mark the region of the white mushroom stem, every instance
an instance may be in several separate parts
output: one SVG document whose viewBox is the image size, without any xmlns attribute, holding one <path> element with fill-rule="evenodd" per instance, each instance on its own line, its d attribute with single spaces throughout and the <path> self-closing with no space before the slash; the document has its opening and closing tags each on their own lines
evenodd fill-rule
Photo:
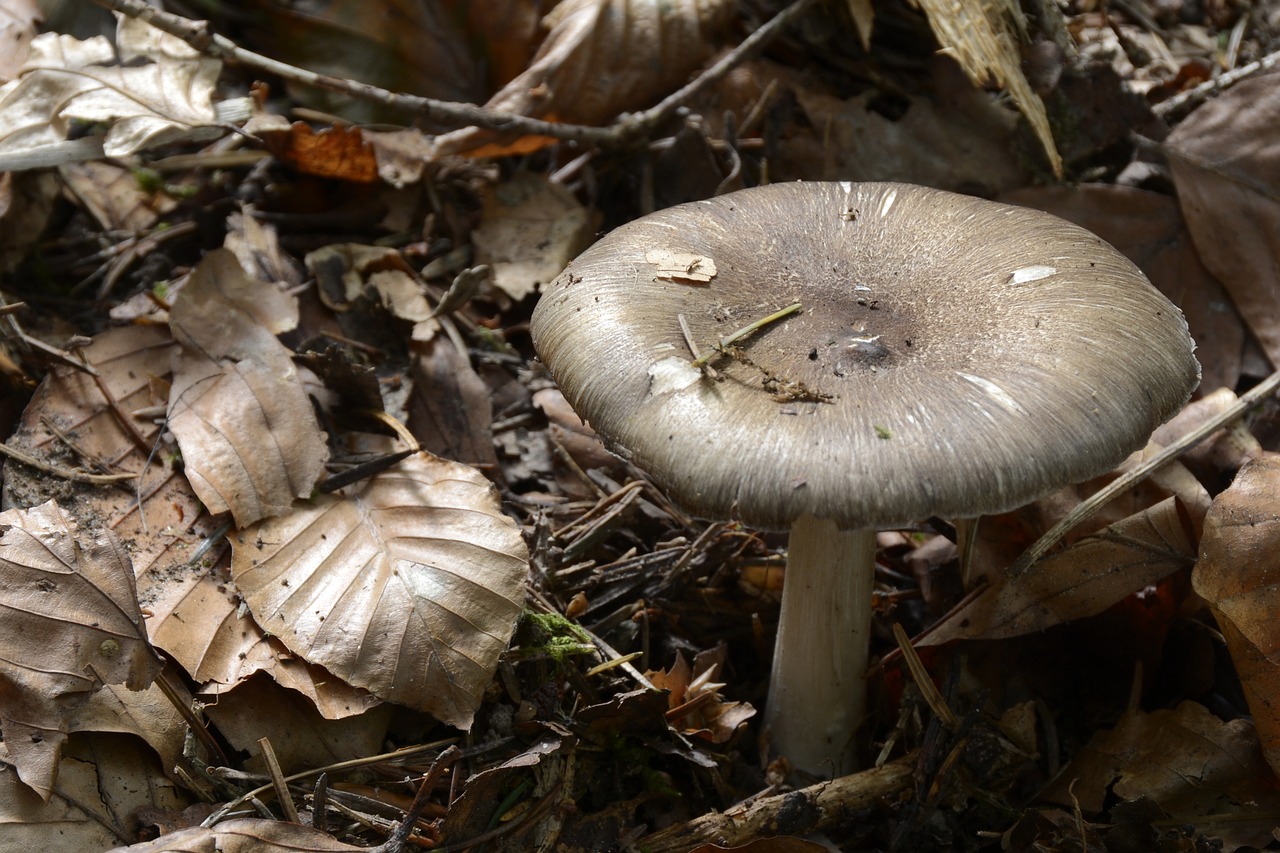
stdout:
<svg viewBox="0 0 1280 853">
<path fill-rule="evenodd" d="M 867 667 L 871 626 L 876 540 L 874 529 L 841 531 L 834 522 L 806 516 L 796 521 L 791 528 L 780 618 L 766 716 L 772 755 L 787 757 L 793 767 L 825 778 L 838 776 L 854 771 L 853 734 L 865 715 Z"/>
</svg>

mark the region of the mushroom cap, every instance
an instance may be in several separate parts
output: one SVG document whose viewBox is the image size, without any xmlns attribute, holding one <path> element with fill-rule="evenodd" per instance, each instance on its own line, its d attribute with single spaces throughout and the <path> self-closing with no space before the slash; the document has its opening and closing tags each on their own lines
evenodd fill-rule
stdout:
<svg viewBox="0 0 1280 853">
<path fill-rule="evenodd" d="M 1111 470 L 1186 402 L 1200 377 L 1184 317 L 1124 256 L 1089 231 L 1045 213 L 911 185 L 891 183 L 788 183 L 755 188 L 656 212 L 614 230 L 573 261 L 545 292 L 531 319 L 534 344 L 568 400 L 617 453 L 645 470 L 674 500 L 695 515 L 784 530 L 803 514 L 834 520 L 843 527 L 889 527 L 932 515 L 967 517 L 1013 509 L 1056 488 Z M 801 310 L 765 325 L 730 352 L 710 359 L 719 380 L 696 371 L 680 318 L 703 353 L 723 337 L 796 301 Z"/>
</svg>

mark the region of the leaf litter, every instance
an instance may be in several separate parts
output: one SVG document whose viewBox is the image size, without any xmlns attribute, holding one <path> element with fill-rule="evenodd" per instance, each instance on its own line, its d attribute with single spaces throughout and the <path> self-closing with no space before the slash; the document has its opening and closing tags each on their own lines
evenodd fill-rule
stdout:
<svg viewBox="0 0 1280 853">
<path fill-rule="evenodd" d="M 1268 229 L 1270 78 L 1259 75 L 1197 108 L 1190 90 L 1212 26 L 1240 31 L 1222 66 L 1258 59 L 1266 40 L 1256 21 L 1221 11 L 1144 20 L 1141 10 L 983 11 L 983 27 L 958 27 L 943 7 L 905 13 L 889 3 L 819 11 L 723 79 L 711 81 L 640 150 L 556 142 L 577 122 L 616 125 L 696 75 L 714 35 L 732 41 L 766 23 L 759 10 L 715 3 L 668 3 L 658 19 L 628 0 L 563 1 L 547 19 L 493 0 L 451 16 L 404 14 L 399 33 L 361 16 L 359 53 L 437 43 L 435 96 L 485 98 L 462 34 L 490 48 L 493 71 L 484 128 L 443 120 L 443 132 L 345 126 L 313 112 L 292 124 L 260 86 L 248 132 L 194 147 L 232 109 L 245 116 L 248 79 L 124 15 L 115 42 L 45 35 L 0 99 L 9 169 L 30 164 L 18 137 L 33 133 L 61 168 L 52 181 L 18 173 L 0 183 L 4 262 L 28 308 L 7 316 L 1 368 L 16 389 L 44 378 L 10 434 L 5 469 L 5 517 L 57 502 L 83 557 L 118 536 L 135 652 L 151 662 L 137 693 L 70 666 L 70 708 L 47 703 L 13 723 L 31 695 L 0 695 L 7 783 L 3 844 L 37 845 L 55 827 L 67 849 L 368 849 L 398 832 L 427 847 L 487 844 L 493 849 L 811 849 L 810 832 L 843 848 L 955 849 L 998 840 L 1005 849 L 1133 849 L 1185 841 L 1264 845 L 1274 822 L 1275 684 L 1264 577 L 1280 419 L 1272 398 L 1118 500 L 1025 575 L 1002 570 L 1098 483 L 1074 488 L 971 528 L 939 521 L 881 535 L 876 619 L 924 637 L 918 652 L 881 641 L 872 686 L 883 702 L 863 729 L 871 770 L 811 787 L 763 758 L 753 706 L 763 701 L 784 551 L 777 536 L 688 519 L 579 421 L 532 358 L 524 326 L 535 292 L 598 231 L 662 205 L 774 179 L 896 177 L 1011 197 L 1083 222 L 1121 247 L 1188 315 L 1205 367 L 1204 396 L 1156 437 L 1163 444 L 1212 417 L 1270 371 L 1265 240 L 1235 238 Z M 1027 189 L 1055 147 L 1077 188 Z M 75 210 L 27 261 L 59 191 Z M 17 57 L 36 33 L 20 9 L 0 36 Z M 1035 129 L 963 76 L 1007 86 Z M 24 653 L 52 654 L 44 622 L 13 640 Z M 290 99 L 321 109 L 353 106 L 318 100 L 285 71 Z M 1168 119 L 1167 170 L 1143 157 Z M 96 638 L 104 623 L 76 614 L 66 629 Z M 364 114 L 392 120 L 406 102 L 393 97 Z M 63 752 L 22 742 L 31 723 Z M 71 282 L 61 303 L 34 282 Z M 313 21 L 319 35 L 341 18 L 331 9 Z M 311 826 L 246 816 L 277 811 Z M 677 57 L 655 75 L 644 57 Z M 72 69 L 90 83 L 57 90 Z M 175 84 L 190 102 L 159 100 Z"/>
</svg>

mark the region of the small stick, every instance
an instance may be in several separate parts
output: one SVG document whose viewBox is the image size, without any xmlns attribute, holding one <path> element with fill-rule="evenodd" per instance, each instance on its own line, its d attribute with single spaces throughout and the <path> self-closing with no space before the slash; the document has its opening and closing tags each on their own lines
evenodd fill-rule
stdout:
<svg viewBox="0 0 1280 853">
<path fill-rule="evenodd" d="M 280 804 L 286 820 L 296 824 L 300 823 L 299 816 L 280 765 L 268 738 L 264 737 L 257 741 L 268 770 L 277 799 Z"/>
<path fill-rule="evenodd" d="M 908 669 L 922 696 L 942 725 L 950 731 L 956 731 L 961 721 L 949 707 L 941 693 L 936 686 L 900 623 L 895 622 L 892 627 L 895 640 L 903 656 Z"/>
<path fill-rule="evenodd" d="M 54 465 L 13 447 L 0 443 L 0 453 L 28 466 L 60 478 L 75 482 L 95 485 L 110 484 L 135 480 L 140 475 L 134 474 L 91 474 Z"/>
<path fill-rule="evenodd" d="M 696 343 L 684 314 L 680 313 L 677 317 L 683 336 L 696 364 L 703 359 L 702 353 Z M 717 380 L 719 377 L 715 370 L 703 361 L 701 367 L 710 379 Z"/>
<path fill-rule="evenodd" d="M 1075 526 L 1091 516 L 1113 499 L 1216 431 L 1244 414 L 1248 409 L 1273 393 L 1280 387 L 1280 371 L 1276 371 L 1264 381 L 1240 397 L 1237 402 L 1197 428 L 1176 441 L 1083 501 L 1023 553 L 1007 571 L 1008 576 L 1015 577 L 1024 573 L 1051 549 Z"/>
<path fill-rule="evenodd" d="M 747 337 L 769 324 L 773 323 L 799 311 L 802 305 L 799 301 L 788 306 L 765 317 L 751 323 L 719 341 L 714 350 L 718 353 L 733 344 Z M 705 354 L 695 359 L 691 364 L 696 368 L 701 368 L 713 355 Z"/>
</svg>

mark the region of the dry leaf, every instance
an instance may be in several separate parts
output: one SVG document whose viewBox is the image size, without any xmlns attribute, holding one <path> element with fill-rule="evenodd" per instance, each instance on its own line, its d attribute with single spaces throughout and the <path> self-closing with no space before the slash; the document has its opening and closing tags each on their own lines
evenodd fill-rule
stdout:
<svg viewBox="0 0 1280 853">
<path fill-rule="evenodd" d="M 1231 486 L 1217 497 L 1206 519 L 1200 560 L 1192 576 L 1194 590 L 1211 604 L 1237 667 L 1268 763 L 1280 773 L 1280 700 L 1275 689 L 1280 683 L 1280 628 L 1274 615 L 1280 607 L 1280 588 L 1275 581 L 1280 569 L 1280 455 L 1268 453 L 1242 467 Z"/>
<path fill-rule="evenodd" d="M 285 774 L 377 754 L 381 749 L 394 708 L 386 703 L 342 719 L 324 719 L 308 699 L 259 674 L 207 703 L 205 712 L 218 730 L 234 748 L 249 755 L 245 768 L 260 773 L 268 772 L 257 741 L 267 736 Z M 262 713 L 269 707 L 271 714 Z"/>
<path fill-rule="evenodd" d="M 58 171 L 68 189 L 97 221 L 103 230 L 138 232 L 152 227 L 161 216 L 176 208 L 176 201 L 163 193 L 145 191 L 134 172 L 111 163 L 101 162 L 90 162 L 60 166 Z"/>
<path fill-rule="evenodd" d="M 178 811 L 188 805 L 184 795 L 162 773 L 157 761 L 131 735 L 97 734 L 92 737 L 73 735 L 58 768 L 56 789 L 46 802 L 20 783 L 10 768 L 12 759 L 0 744 L 0 849 L 7 851 L 38 851 L 42 853 L 87 853 L 132 840 L 137 810 L 147 808 Z"/>
<path fill-rule="evenodd" d="M 1157 804 L 1176 821 L 1191 824 L 1210 838 L 1221 838 L 1228 852 L 1246 844 L 1262 846 L 1270 840 L 1275 814 L 1280 813 L 1280 799 L 1270 781 L 1251 726 L 1246 719 L 1224 722 L 1196 703 L 1184 702 L 1174 710 L 1128 711 L 1112 731 L 1098 733 L 1042 793 L 1043 798 L 1068 806 L 1076 804 L 1088 814 L 1100 813 L 1111 795 L 1130 802 L 1146 797 Z"/>
<path fill-rule="evenodd" d="M 257 622 L 301 657 L 382 698 L 429 712 L 450 725 L 468 728 L 510 636 L 523 601 L 528 556 L 518 528 L 501 513 L 496 493 L 476 470 L 423 454 L 406 460 L 366 481 L 234 535 L 233 577 Z"/>
<path fill-rule="evenodd" d="M 363 296 L 374 300 L 394 316 L 413 322 L 425 321 L 432 313 L 424 294 L 425 289 L 397 250 L 388 248 L 355 244 L 331 244 L 306 255 L 305 265 L 316 277 L 320 299 L 337 312 L 348 312 Z"/>
<path fill-rule="evenodd" d="M 696 658 L 692 667 L 682 654 L 677 652 L 676 661 L 669 670 L 646 673 L 656 688 L 669 690 L 669 707 L 673 710 L 687 705 L 691 709 L 670 722 L 682 733 L 718 744 L 727 743 L 742 724 L 755 715 L 755 709 L 748 703 L 726 701 L 718 692 L 725 684 L 718 682 L 727 654 L 727 646 L 722 644 L 714 649 L 700 653 Z"/>
<path fill-rule="evenodd" d="M 669 0 L 660 4 L 648 0 L 562 0 L 543 21 L 548 33 L 529 67 L 488 100 L 486 108 L 575 124 L 602 125 L 621 113 L 646 107 L 668 92 L 684 84 L 709 55 L 714 38 L 730 18 L 737 5 L 729 0 Z M 494 132 L 470 128 L 437 137 L 438 154 L 468 151 L 477 156 L 494 156 L 501 153 L 527 153 L 555 141 L 542 137 L 524 137 L 512 143 L 483 144 L 499 138 Z"/>
<path fill-rule="evenodd" d="M 1280 125 L 1280 72 L 1245 80 L 1203 105 L 1177 126 L 1162 147 L 1167 154 L 1184 215 L 1205 266 L 1222 282 L 1274 366 L 1280 364 L 1280 289 L 1276 283 L 1276 271 L 1280 266 L 1280 139 L 1274 129 Z"/>
<path fill-rule="evenodd" d="M 1174 497 L 1167 500 L 1084 538 L 1063 551 L 1051 555 L 1020 576 L 1001 575 L 989 587 L 942 622 L 922 640 L 922 645 L 935 645 L 958 639 L 999 639 L 1035 632 L 1061 623 L 1098 614 L 1130 595 L 1195 562 L 1194 532 L 1189 519 L 1180 513 Z"/>
<path fill-rule="evenodd" d="M 212 827 L 197 827 L 180 830 L 150 841 L 112 849 L 106 853 L 358 853 L 364 853 L 369 849 L 339 842 L 331 836 L 309 827 L 280 821 L 251 818 L 240 818 L 221 822 Z"/>
<path fill-rule="evenodd" d="M 1020 43 L 1025 37 L 1025 18 L 1016 0 L 996 0 L 992 3 L 975 0 L 919 0 L 919 6 L 925 13 L 943 51 L 957 61 L 976 85 L 983 86 L 990 81 L 1006 89 L 1026 118 L 1043 146 L 1054 174 L 1060 177 L 1063 173 L 1062 162 L 1054 141 L 1043 101 L 1033 90 L 1021 67 Z"/>
<path fill-rule="evenodd" d="M 366 184 L 375 182 L 379 178 L 377 164 L 372 146 L 364 141 L 360 128 L 332 127 L 315 132 L 304 122 L 294 122 L 287 130 L 259 132 L 269 150 L 277 158 L 291 165 L 300 173 Z"/>
<path fill-rule="evenodd" d="M 105 683 L 124 684 L 135 691 L 149 685 L 162 665 L 147 641 L 128 556 L 113 535 L 77 536 L 76 524 L 52 501 L 29 510 L 10 509 L 0 514 L 0 602 L 7 616 L 0 624 L 0 724 L 20 778 L 47 799 L 52 793 L 61 747 L 67 736 L 69 715 Z"/>
<path fill-rule="evenodd" d="M 551 182 L 546 176 L 523 172 L 487 191 L 480 225 L 472 232 L 477 263 L 492 266 L 495 286 L 517 301 L 536 291 L 540 285 L 552 281 L 591 239 L 598 216 L 588 212 L 563 185 Z"/>
<path fill-rule="evenodd" d="M 500 474 L 492 433 L 492 404 L 490 389 L 471 366 L 469 361 L 448 338 L 438 338 L 424 345 L 412 362 L 413 388 L 408 404 L 408 428 L 427 450 L 445 458 L 482 467 L 496 475 Z"/>
<path fill-rule="evenodd" d="M 108 127 L 96 155 L 122 156 L 192 135 L 197 128 L 209 129 L 214 137 L 222 134 L 212 100 L 221 62 L 198 55 L 182 42 L 132 18 L 121 18 L 118 34 L 123 65 L 113 65 L 117 58 L 108 41 L 100 36 L 83 42 L 66 35 L 44 34 L 33 40 L 31 53 L 17 77 L 0 89 L 0 156 L 6 158 L 6 168 L 31 166 L 7 160 L 64 142 L 77 123 L 106 123 Z M 83 157 L 48 160 L 41 165 L 54 165 Z"/>
<path fill-rule="evenodd" d="M 232 253 L 222 248 L 208 254 L 196 268 L 171 308 L 171 325 L 182 350 L 176 359 L 169 399 L 169 426 L 182 450 L 186 475 L 200 500 L 213 514 L 230 511 L 240 527 L 289 511 L 295 497 L 307 497 L 323 473 L 329 450 L 288 351 L 274 335 L 297 324 L 296 302 L 279 291 L 247 277 Z"/>
<path fill-rule="evenodd" d="M 108 732 L 134 735 L 151 746 L 159 758 L 161 769 L 169 775 L 181 761 L 188 728 L 186 722 L 156 683 L 141 691 L 132 691 L 118 685 L 108 684 L 93 694 L 86 704 L 77 709 L 69 721 L 69 732 Z"/>
<path fill-rule="evenodd" d="M 35 0 L 11 0 L 0 7 L 0 83 L 8 82 L 18 73 L 29 52 L 31 42 L 36 34 L 35 23 L 43 17 Z"/>
</svg>

